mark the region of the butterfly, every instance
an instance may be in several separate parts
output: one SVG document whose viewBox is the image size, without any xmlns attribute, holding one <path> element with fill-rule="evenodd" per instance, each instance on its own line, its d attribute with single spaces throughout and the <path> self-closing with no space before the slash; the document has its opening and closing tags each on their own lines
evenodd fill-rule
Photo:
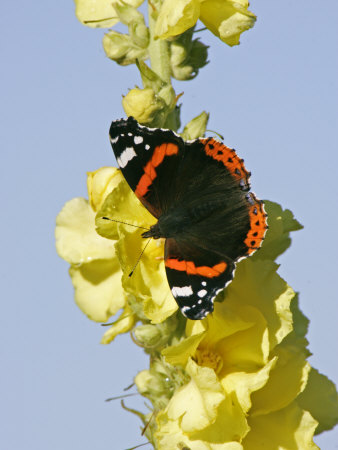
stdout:
<svg viewBox="0 0 338 450">
<path fill-rule="evenodd" d="M 193 320 L 200 320 L 213 310 L 214 299 L 233 279 L 236 264 L 239 260 L 252 254 L 261 246 L 267 227 L 267 218 L 262 201 L 258 200 L 250 190 L 249 173 L 235 151 L 212 137 L 185 141 L 177 134 L 171 130 L 156 128 L 150 128 L 140 125 L 133 117 L 113 121 L 110 128 L 110 141 L 118 164 L 127 182 L 139 200 L 158 221 L 142 234 L 143 238 L 165 238 L 164 255 L 166 273 L 171 292 L 184 316 Z"/>
</svg>

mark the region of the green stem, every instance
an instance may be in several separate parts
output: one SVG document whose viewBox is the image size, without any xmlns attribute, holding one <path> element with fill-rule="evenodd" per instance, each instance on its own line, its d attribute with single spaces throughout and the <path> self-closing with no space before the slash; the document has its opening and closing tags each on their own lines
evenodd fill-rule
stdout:
<svg viewBox="0 0 338 450">
<path fill-rule="evenodd" d="M 159 39 L 154 40 L 154 34 L 156 21 L 153 19 L 152 15 L 153 9 L 149 2 L 148 5 L 149 26 L 150 36 L 150 40 L 148 49 L 150 58 L 151 68 L 165 83 L 171 84 L 170 60 L 168 41 Z"/>
</svg>

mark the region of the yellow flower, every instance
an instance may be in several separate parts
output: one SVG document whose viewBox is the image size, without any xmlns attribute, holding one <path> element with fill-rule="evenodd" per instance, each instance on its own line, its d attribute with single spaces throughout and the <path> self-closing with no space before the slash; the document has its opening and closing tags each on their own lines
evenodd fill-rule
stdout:
<svg viewBox="0 0 338 450">
<path fill-rule="evenodd" d="M 164 246 L 162 240 L 153 240 L 145 241 L 140 235 L 157 221 L 139 201 L 123 178 L 118 185 L 107 197 L 101 209 L 98 211 L 96 221 L 98 233 L 106 237 L 117 239 L 115 247 L 123 274 L 122 279 L 122 285 L 125 292 L 129 296 L 128 300 L 133 309 L 141 319 L 148 319 L 155 323 L 159 323 L 163 321 L 177 310 L 177 305 L 171 293 L 166 277 L 164 265 Z M 119 222 L 113 222 L 102 219 L 103 216 Z M 128 275 L 133 271 L 132 277 Z M 146 245 L 146 251 L 142 252 Z"/>
<path fill-rule="evenodd" d="M 283 211 L 278 205 L 268 202 L 266 206 L 269 213 L 270 235 L 267 239 L 269 249 L 265 252 L 263 247 L 261 257 L 249 258 L 239 263 L 233 281 L 220 297 L 221 303 L 215 302 L 215 312 L 202 321 L 187 321 L 186 336 L 161 352 L 167 363 L 176 367 L 178 372 L 189 376 L 191 380 L 182 385 L 178 385 L 164 408 L 157 415 L 157 429 L 153 435 L 159 449 L 181 448 L 202 449 L 234 449 L 255 450 L 259 448 L 314 449 L 313 436 L 318 424 L 320 430 L 331 428 L 338 420 L 338 404 L 337 395 L 332 383 L 312 369 L 307 361 L 309 354 L 305 337 L 307 322 L 298 308 L 297 297 L 293 290 L 276 273 L 278 266 L 267 257 L 277 255 L 289 245 L 289 231 L 301 228 L 289 211 Z M 314 400 L 318 394 L 325 400 L 325 407 Z"/>
<path fill-rule="evenodd" d="M 125 297 L 121 283 L 121 272 L 119 262 L 115 254 L 114 241 L 102 237 L 95 231 L 95 215 L 108 195 L 121 180 L 123 175 L 117 169 L 105 167 L 94 172 L 89 173 L 87 182 L 89 200 L 82 198 L 76 198 L 67 202 L 57 217 L 55 234 L 56 238 L 56 247 L 58 254 L 70 264 L 70 273 L 75 290 L 75 300 L 80 309 L 93 321 L 105 322 L 125 305 Z M 108 330 L 107 335 L 113 337 L 113 332 Z M 103 339 L 107 343 L 107 336 Z"/>
<path fill-rule="evenodd" d="M 125 3 L 136 8 L 142 4 L 144 0 L 124 0 L 123 2 L 120 0 L 113 2 L 109 0 L 74 0 L 76 8 L 75 12 L 78 19 L 81 23 L 90 27 L 94 27 L 109 28 L 119 22 L 119 17 L 114 6 L 115 3 L 121 5 Z"/>
<path fill-rule="evenodd" d="M 248 11 L 249 2 L 245 0 L 165 0 L 160 9 L 155 30 L 155 35 L 160 38 L 164 39 L 181 34 L 188 29 L 194 26 L 199 18 L 205 24 L 207 28 L 224 42 L 231 46 L 239 44 L 239 41 L 241 33 L 253 27 L 256 19 L 255 15 Z"/>
</svg>

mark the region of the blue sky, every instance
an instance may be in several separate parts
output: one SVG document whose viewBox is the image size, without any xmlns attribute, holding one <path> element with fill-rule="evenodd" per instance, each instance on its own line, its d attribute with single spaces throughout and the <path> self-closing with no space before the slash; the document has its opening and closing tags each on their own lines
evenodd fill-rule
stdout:
<svg viewBox="0 0 338 450">
<path fill-rule="evenodd" d="M 36 2 L 6 2 L 2 5 L 1 26 L 2 81 L 1 86 L 1 189 L 5 210 L 1 222 L 2 252 L 1 377 L 3 415 L 0 441 L 5 449 L 63 450 L 122 449 L 144 442 L 139 433 L 140 421 L 121 409 L 118 402 L 105 403 L 104 399 L 120 393 L 138 371 L 147 367 L 147 359 L 126 335 L 108 347 L 98 344 L 104 329 L 89 321 L 73 303 L 73 290 L 67 272 L 69 265 L 57 257 L 54 246 L 54 219 L 65 202 L 73 197 L 86 196 L 86 172 L 115 163 L 107 136 L 110 122 L 124 115 L 121 104 L 121 95 L 141 82 L 135 66 L 121 68 L 106 58 L 101 45 L 102 31 L 87 29 L 77 22 L 72 1 Z M 300 307 L 311 321 L 308 336 L 312 353 L 311 364 L 334 381 L 338 381 L 337 342 L 337 257 L 338 253 L 337 112 L 338 96 L 337 25 L 338 4 L 333 0 L 321 4 L 313 1 L 281 2 L 251 1 L 251 10 L 259 16 L 256 26 L 243 36 L 241 46 L 234 48 L 227 47 L 205 31 L 200 38 L 210 46 L 209 57 L 210 63 L 192 83 L 175 83 L 176 92 L 183 92 L 182 122 L 189 120 L 204 109 L 211 113 L 209 127 L 224 135 L 226 144 L 237 149 L 252 174 L 252 186 L 258 197 L 273 200 L 290 209 L 305 228 L 293 234 L 293 245 L 279 260 L 279 272 L 300 295 Z M 338 448 L 338 429 L 316 438 L 317 444 L 324 450 Z M 142 406 L 143 400 L 134 396 L 126 403 L 133 407 Z"/>
</svg>

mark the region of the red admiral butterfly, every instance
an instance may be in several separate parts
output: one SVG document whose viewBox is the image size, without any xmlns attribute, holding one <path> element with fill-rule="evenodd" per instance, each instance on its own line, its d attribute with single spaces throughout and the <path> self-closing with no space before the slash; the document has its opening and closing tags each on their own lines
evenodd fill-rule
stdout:
<svg viewBox="0 0 338 450">
<path fill-rule="evenodd" d="M 195 320 L 204 318 L 208 313 L 213 311 L 213 301 L 217 294 L 232 280 L 236 262 L 250 255 L 261 246 L 266 230 L 266 214 L 262 203 L 250 192 L 249 175 L 242 161 L 233 150 L 213 138 L 201 138 L 185 142 L 179 135 L 169 130 L 148 128 L 139 124 L 133 117 L 112 122 L 110 129 L 110 140 L 118 163 L 126 180 L 141 202 L 158 221 L 147 231 L 142 234 L 143 238 L 165 238 L 165 264 L 167 277 L 172 293 L 182 312 L 187 318 Z"/>
</svg>

